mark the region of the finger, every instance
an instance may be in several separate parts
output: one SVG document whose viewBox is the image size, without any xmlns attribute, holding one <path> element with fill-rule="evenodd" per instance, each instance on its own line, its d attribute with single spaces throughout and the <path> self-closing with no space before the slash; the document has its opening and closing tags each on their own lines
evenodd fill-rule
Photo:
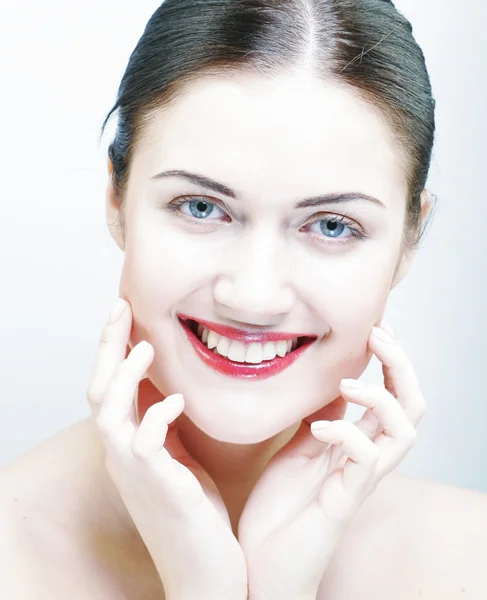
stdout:
<svg viewBox="0 0 487 600">
<path fill-rule="evenodd" d="M 173 422 L 184 411 L 184 400 L 182 394 L 174 394 L 157 403 L 150 406 L 145 415 L 136 432 L 132 442 L 132 452 L 137 458 L 147 459 L 157 453 L 161 455 L 157 460 L 172 459 L 168 452 L 164 447 L 169 424 Z"/>
<path fill-rule="evenodd" d="M 415 428 L 408 418 L 400 404 L 386 389 L 381 386 L 373 384 L 368 385 L 358 380 L 345 380 L 340 383 L 340 388 L 343 395 L 349 398 L 349 401 L 364 407 L 370 409 L 380 425 L 383 431 L 384 435 L 394 440 L 399 441 L 405 438 L 410 438 L 415 432 Z M 351 385 L 359 384 L 359 387 L 347 387 L 348 382 Z"/>
<path fill-rule="evenodd" d="M 320 422 L 313 423 L 312 428 L 313 435 L 321 441 L 335 445 L 340 445 L 343 452 L 348 458 L 343 468 L 341 484 L 345 491 L 352 493 L 360 492 L 374 480 L 375 468 L 379 458 L 379 450 L 373 442 L 351 422 L 342 420 L 332 422 L 323 429 L 319 428 Z M 328 490 L 326 481 L 320 493 L 320 502 L 325 501 Z"/>
<path fill-rule="evenodd" d="M 397 466 L 414 444 L 417 438 L 417 431 L 396 399 L 383 387 L 376 385 L 367 385 L 363 384 L 358 388 L 349 388 L 347 392 L 343 391 L 353 402 L 368 408 L 373 413 L 380 425 L 381 430 L 373 441 L 378 449 L 380 457 L 376 471 L 378 481 L 388 472 Z"/>
<path fill-rule="evenodd" d="M 380 326 L 383 329 L 388 333 L 394 338 L 395 337 L 395 333 L 391 326 L 386 323 L 385 321 L 381 321 Z"/>
<path fill-rule="evenodd" d="M 119 365 L 107 386 L 102 404 L 99 411 L 97 419 L 98 428 L 103 437 L 116 441 L 122 442 L 122 436 L 126 443 L 128 439 L 132 440 L 137 427 L 134 397 L 141 378 L 153 359 L 154 351 L 151 345 L 144 341 L 134 347 L 128 358 Z"/>
<path fill-rule="evenodd" d="M 323 444 L 310 434 L 310 427 L 304 419 L 295 433 L 288 443 L 277 452 L 272 459 L 274 466 L 281 462 L 285 465 L 289 465 L 289 461 L 298 461 L 299 464 L 305 463 L 321 454 L 326 450 L 323 446 Z"/>
<path fill-rule="evenodd" d="M 91 379 L 87 393 L 87 398 L 94 416 L 98 415 L 107 385 L 118 367 L 124 359 L 130 335 L 132 320 L 132 314 L 129 304 L 122 299 L 117 309 L 122 312 L 114 313 L 117 305 L 113 308 L 108 322 L 103 329 L 99 343 L 96 356 Z"/>
<path fill-rule="evenodd" d="M 382 369 L 384 376 L 384 384 L 387 390 L 398 400 L 412 424 L 417 426 L 426 412 L 426 403 L 421 391 L 417 375 L 413 366 L 406 353 L 405 349 L 387 332 L 381 328 L 374 328 L 369 339 L 369 346 L 372 351 L 382 363 Z"/>
<path fill-rule="evenodd" d="M 382 430 L 381 426 L 374 414 L 369 407 L 364 413 L 360 419 L 354 422 L 355 426 L 365 434 L 370 440 L 375 440 L 376 438 Z"/>
<path fill-rule="evenodd" d="M 123 358 L 127 358 L 132 350 L 132 347 L 129 342 L 126 348 L 125 357 Z M 149 378 L 147 371 L 143 376 L 142 375 L 141 381 L 146 380 Z"/>
</svg>

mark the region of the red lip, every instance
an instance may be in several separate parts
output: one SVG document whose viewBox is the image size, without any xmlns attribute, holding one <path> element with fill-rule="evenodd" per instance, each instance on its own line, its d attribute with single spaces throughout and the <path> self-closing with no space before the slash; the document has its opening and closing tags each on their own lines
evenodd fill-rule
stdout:
<svg viewBox="0 0 487 600">
<path fill-rule="evenodd" d="M 217 328 L 210 322 L 192 319 L 179 314 L 181 324 L 188 338 L 196 352 L 204 362 L 218 372 L 231 377 L 261 380 L 274 376 L 286 369 L 298 359 L 315 340 L 316 336 L 302 336 L 290 334 L 264 334 L 260 332 L 256 335 L 261 337 L 252 337 L 249 333 L 216 324 Z M 243 333 L 238 340 L 248 342 L 277 341 L 294 337 L 304 338 L 301 345 L 284 357 L 280 357 L 254 365 L 247 363 L 241 363 L 232 361 L 207 348 L 192 330 L 192 322 L 201 324 L 226 337 L 231 337 L 224 331 Z M 237 339 L 232 335 L 232 339 Z"/>
<path fill-rule="evenodd" d="M 259 343 L 272 342 L 277 342 L 283 340 L 288 340 L 303 337 L 312 337 L 316 339 L 317 336 L 303 333 L 283 332 L 267 332 L 247 330 L 247 331 L 228 326 L 223 325 L 209 321 L 198 319 L 179 313 L 178 316 L 181 321 L 195 321 L 201 324 L 215 332 L 227 338 L 249 344 L 253 342 Z"/>
</svg>

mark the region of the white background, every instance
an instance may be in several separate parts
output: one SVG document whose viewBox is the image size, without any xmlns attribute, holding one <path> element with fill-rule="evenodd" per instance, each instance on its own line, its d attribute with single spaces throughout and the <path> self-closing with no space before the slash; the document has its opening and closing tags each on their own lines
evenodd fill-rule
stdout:
<svg viewBox="0 0 487 600">
<path fill-rule="evenodd" d="M 90 414 L 84 397 L 99 335 L 117 293 L 122 255 L 109 236 L 104 220 L 106 173 L 106 147 L 114 132 L 114 120 L 100 147 L 98 143 L 99 127 L 112 104 L 129 56 L 159 1 L 86 0 L 81 3 L 50 0 L 0 0 L 0 383 L 0 465 L 11 461 L 60 429 Z M 402 0 L 396 4 L 413 23 L 415 34 L 426 55 L 437 103 L 437 139 L 429 186 L 440 199 L 436 217 L 409 277 L 391 295 L 387 318 L 410 353 L 430 409 L 420 425 L 418 442 L 399 470 L 412 475 L 487 492 L 487 398 L 485 345 L 487 296 L 487 214 L 485 188 L 487 145 L 487 85 L 485 21 L 487 14 L 483 0 Z M 364 379 L 380 381 L 378 363 L 372 363 Z"/>
</svg>

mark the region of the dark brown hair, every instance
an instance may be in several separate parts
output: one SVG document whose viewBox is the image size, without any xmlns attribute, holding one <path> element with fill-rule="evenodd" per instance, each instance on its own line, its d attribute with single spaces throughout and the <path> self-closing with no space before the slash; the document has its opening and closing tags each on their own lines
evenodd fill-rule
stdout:
<svg viewBox="0 0 487 600">
<path fill-rule="evenodd" d="M 421 240 L 420 195 L 425 187 L 430 166 L 435 130 L 435 104 L 423 53 L 413 36 L 411 24 L 389 0 L 165 0 L 152 16 L 130 59 L 118 91 L 117 101 L 102 124 L 102 136 L 110 116 L 118 109 L 117 133 L 109 148 L 109 155 L 114 167 L 113 180 L 118 201 L 122 203 L 125 197 L 132 156 L 138 141 L 155 112 L 173 102 L 182 88 L 196 79 L 209 75 L 224 77 L 245 71 L 269 77 L 304 69 L 323 79 L 347 86 L 380 110 L 397 142 L 398 154 L 404 165 L 409 191 L 404 237 L 404 248 L 415 249 Z"/>
</svg>

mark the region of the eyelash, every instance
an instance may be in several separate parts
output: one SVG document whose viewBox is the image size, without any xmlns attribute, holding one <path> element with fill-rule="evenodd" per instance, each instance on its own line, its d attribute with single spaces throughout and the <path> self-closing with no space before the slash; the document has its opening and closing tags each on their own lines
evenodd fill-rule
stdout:
<svg viewBox="0 0 487 600">
<path fill-rule="evenodd" d="M 334 215 L 330 216 L 330 213 L 322 213 L 322 215 L 327 215 L 327 218 L 317 218 L 301 227 L 308 227 L 325 220 L 329 223 L 334 223 L 346 225 L 351 230 L 351 236 L 341 241 L 330 243 L 337 244 L 353 244 L 354 242 L 366 239 L 367 237 L 363 231 L 356 227 L 356 223 L 345 216 Z M 201 200 L 207 204 L 214 206 L 225 212 L 229 212 L 227 208 L 224 209 L 219 202 L 207 200 L 205 197 L 187 197 L 183 196 L 174 200 L 163 208 L 171 213 L 178 213 L 183 217 L 192 221 L 211 222 L 217 219 L 197 219 L 196 217 L 182 213 L 180 209 L 185 205 Z M 315 235 L 321 242 L 336 239 L 338 240 L 342 238 L 329 238 L 324 235 L 322 236 Z"/>
</svg>

